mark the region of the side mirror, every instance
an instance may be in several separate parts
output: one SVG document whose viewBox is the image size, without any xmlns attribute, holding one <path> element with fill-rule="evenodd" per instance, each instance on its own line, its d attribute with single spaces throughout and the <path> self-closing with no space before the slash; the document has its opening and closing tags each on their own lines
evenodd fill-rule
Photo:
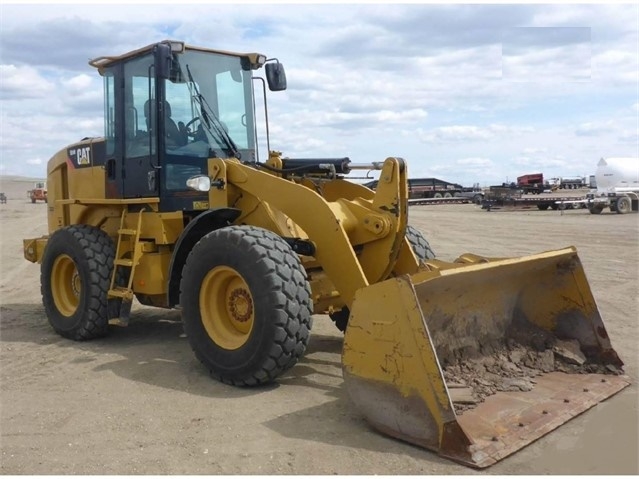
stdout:
<svg viewBox="0 0 639 479">
<path fill-rule="evenodd" d="M 274 63 L 267 63 L 265 66 L 266 77 L 270 91 L 281 91 L 286 90 L 287 87 L 286 76 L 283 64 L 278 62 Z"/>
</svg>

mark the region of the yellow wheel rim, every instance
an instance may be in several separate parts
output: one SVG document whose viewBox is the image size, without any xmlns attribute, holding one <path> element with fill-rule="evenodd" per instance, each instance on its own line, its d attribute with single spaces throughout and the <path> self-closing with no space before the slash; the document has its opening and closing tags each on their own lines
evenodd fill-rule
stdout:
<svg viewBox="0 0 639 479">
<path fill-rule="evenodd" d="M 200 313 L 203 325 L 211 339 L 219 346 L 228 350 L 236 350 L 245 344 L 250 336 L 254 322 L 254 303 L 249 287 L 240 274 L 232 268 L 225 266 L 218 266 L 209 271 L 202 283 L 199 298 Z"/>
<path fill-rule="evenodd" d="M 52 267 L 51 280 L 53 299 L 56 307 L 61 314 L 68 317 L 72 316 L 76 311 L 79 305 L 82 283 L 76 266 L 72 258 L 67 255 L 60 255 L 55 260 Z"/>
</svg>

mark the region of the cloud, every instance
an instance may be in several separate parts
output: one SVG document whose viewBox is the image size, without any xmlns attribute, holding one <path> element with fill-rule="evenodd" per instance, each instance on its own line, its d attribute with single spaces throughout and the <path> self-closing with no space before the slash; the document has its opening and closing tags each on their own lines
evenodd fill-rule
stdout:
<svg viewBox="0 0 639 479">
<path fill-rule="evenodd" d="M 638 80 L 639 58 L 638 60 L 636 52 L 626 50 L 610 49 L 605 51 L 594 53 L 592 60 L 592 64 L 596 71 L 595 77 L 609 79 L 617 83 L 628 83 L 636 85 Z M 635 40 L 635 46 L 638 40 Z"/>
<path fill-rule="evenodd" d="M 490 167 L 494 166 L 494 162 L 487 158 L 474 157 L 472 158 L 465 158 L 457 160 L 455 163 L 460 166 L 475 168 L 483 168 Z"/>
<path fill-rule="evenodd" d="M 123 52 L 140 47 L 140 39 L 149 39 L 148 44 L 163 39 L 162 29 L 139 22 L 113 21 L 101 22 L 75 16 L 61 16 L 36 22 L 32 21 L 5 26 L 0 31 L 0 42 L 3 46 L 3 61 L 18 64 L 26 64 L 34 66 L 89 72 L 93 70 L 87 63 L 89 59 L 115 52 Z"/>
<path fill-rule="evenodd" d="M 525 23 L 532 19 L 536 6 L 484 5 L 480 8 L 470 5 L 413 5 L 409 8 L 360 7 L 357 17 L 357 21 L 348 28 L 334 29 L 332 35 L 318 47 L 318 54 L 354 58 L 358 62 L 370 62 L 371 58 L 377 58 L 380 54 L 389 53 L 400 58 L 425 57 L 442 51 L 483 47 L 499 44 L 504 25 Z"/>
<path fill-rule="evenodd" d="M 5 99 L 19 100 L 35 98 L 43 98 L 48 96 L 54 89 L 53 83 L 45 78 L 35 68 L 27 66 L 18 66 L 11 64 L 0 65 L 0 98 Z"/>
<path fill-rule="evenodd" d="M 575 129 L 575 134 L 578 136 L 598 136 L 609 133 L 615 130 L 615 126 L 611 120 L 600 122 L 591 122 L 583 123 Z"/>
<path fill-rule="evenodd" d="M 339 127 L 351 125 L 360 125 L 360 127 L 371 128 L 380 125 L 388 126 L 390 124 L 394 124 L 409 123 L 427 118 L 427 113 L 421 109 L 413 109 L 411 110 L 402 110 L 398 111 L 384 110 L 368 112 L 351 113 L 347 112 L 341 112 L 327 113 L 317 118 L 318 125 L 335 127 Z"/>
<path fill-rule="evenodd" d="M 93 77 L 86 74 L 82 74 L 74 76 L 65 82 L 69 92 L 82 92 L 86 91 L 89 87 L 93 86 Z"/>
<path fill-rule="evenodd" d="M 485 128 L 481 128 L 476 126 L 459 125 L 455 126 L 440 127 L 422 135 L 422 139 L 427 142 L 460 141 L 467 141 L 486 140 L 494 136 L 491 131 Z"/>
<path fill-rule="evenodd" d="M 102 134 L 102 79 L 86 61 L 99 55 L 118 55 L 165 38 L 181 39 L 190 44 L 236 51 L 258 51 L 278 59 L 286 65 L 289 89 L 283 93 L 268 94 L 271 146 L 290 156 L 319 157 L 349 156 L 355 161 L 368 161 L 398 155 L 410 161 L 412 174 L 444 172 L 448 181 L 470 183 L 492 177 L 497 182 L 540 168 L 558 175 L 586 171 L 602 155 L 634 155 L 637 111 L 638 27 L 632 20 L 639 13 L 635 5 L 552 5 L 368 4 L 280 5 L 241 4 L 182 4 L 179 9 L 151 8 L 146 5 L 75 5 L 72 10 L 55 5 L 3 5 L 0 20 L 0 43 L 2 50 L 0 130 L 0 157 L 41 173 L 45 164 L 29 165 L 26 159 L 49 158 L 62 147 L 83 137 Z M 526 84 L 502 78 L 502 45 L 505 37 L 512 46 L 506 49 L 506 76 L 526 80 Z M 260 149 L 265 154 L 262 102 L 258 94 Z M 608 120 L 615 128 L 605 132 Z"/>
<path fill-rule="evenodd" d="M 545 155 L 527 156 L 519 156 L 512 159 L 513 164 L 524 167 L 528 167 L 533 170 L 544 170 L 550 168 L 561 168 L 568 167 L 570 164 L 565 158 L 560 155 L 550 153 Z"/>
<path fill-rule="evenodd" d="M 30 165 L 42 165 L 43 163 L 42 159 L 38 158 L 34 159 L 32 159 L 26 160 L 26 163 Z"/>
<path fill-rule="evenodd" d="M 524 148 L 521 152 L 522 155 L 535 155 L 544 154 L 548 153 L 546 148 L 532 148 L 528 147 L 530 148 Z"/>
<path fill-rule="evenodd" d="M 493 124 L 486 127 L 467 125 L 456 125 L 440 127 L 427 131 L 419 131 L 419 137 L 425 142 L 458 142 L 490 140 L 502 135 L 515 135 L 534 130 L 530 127 L 516 127 L 497 124 Z"/>
<path fill-rule="evenodd" d="M 518 27 L 505 30 L 502 47 L 502 62 L 503 78 L 511 81 L 544 82 L 571 81 L 582 81 L 591 79 L 591 29 L 586 27 Z"/>
<path fill-rule="evenodd" d="M 634 131 L 626 130 L 622 131 L 618 137 L 618 141 L 622 143 L 627 143 L 635 146 L 639 149 L 639 132 L 636 128 Z"/>
<path fill-rule="evenodd" d="M 567 27 L 548 26 L 544 27 L 523 27 L 507 28 L 502 30 L 502 47 L 505 56 L 514 56 L 536 51 L 547 49 L 554 49 L 558 47 L 580 46 L 584 44 L 589 45 L 591 40 L 591 29 L 588 27 Z"/>
</svg>

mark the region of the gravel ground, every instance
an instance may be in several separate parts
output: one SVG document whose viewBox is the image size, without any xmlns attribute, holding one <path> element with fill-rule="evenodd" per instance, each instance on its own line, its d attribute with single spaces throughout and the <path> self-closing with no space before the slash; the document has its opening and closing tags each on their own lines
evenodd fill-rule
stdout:
<svg viewBox="0 0 639 479">
<path fill-rule="evenodd" d="M 22 239 L 46 233 L 46 205 L 29 203 L 25 194 L 31 183 L 5 179 L 0 186 L 10 199 L 0 207 L 1 244 L 0 262 L 0 474 L 406 474 L 638 474 L 638 302 L 638 215 L 589 215 L 586 210 L 554 211 L 484 211 L 473 205 L 416 206 L 411 209 L 410 223 L 424 233 L 439 257 L 450 261 L 465 251 L 490 256 L 516 256 L 576 245 L 612 342 L 634 385 L 485 471 L 473 471 L 426 451 L 381 435 L 369 427 L 349 400 L 340 372 L 341 336 L 327 317 L 316 317 L 309 351 L 302 361 L 271 386 L 257 389 L 238 389 L 213 381 L 192 354 L 183 333 L 178 312 L 134 306 L 131 325 L 95 342 L 77 343 L 60 338 L 49 328 L 40 300 L 39 267 L 22 259 Z M 523 376 L 516 376 L 511 383 L 511 387 L 527 387 Z M 511 350 L 502 359 L 502 365 L 512 361 Z"/>
</svg>

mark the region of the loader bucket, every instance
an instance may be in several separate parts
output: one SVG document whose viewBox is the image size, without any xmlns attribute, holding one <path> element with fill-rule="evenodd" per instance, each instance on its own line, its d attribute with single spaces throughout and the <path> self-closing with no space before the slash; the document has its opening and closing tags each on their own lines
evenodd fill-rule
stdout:
<svg viewBox="0 0 639 479">
<path fill-rule="evenodd" d="M 360 289 L 355 296 L 345 336 L 342 361 L 345 385 L 354 403 L 373 426 L 386 434 L 434 451 L 463 464 L 479 468 L 487 467 L 523 447 L 629 385 L 628 378 L 620 375 L 622 363 L 611 345 L 575 249 L 571 247 L 521 258 L 488 260 L 466 255 L 466 263 L 428 262 L 418 273 L 394 278 Z"/>
</svg>

